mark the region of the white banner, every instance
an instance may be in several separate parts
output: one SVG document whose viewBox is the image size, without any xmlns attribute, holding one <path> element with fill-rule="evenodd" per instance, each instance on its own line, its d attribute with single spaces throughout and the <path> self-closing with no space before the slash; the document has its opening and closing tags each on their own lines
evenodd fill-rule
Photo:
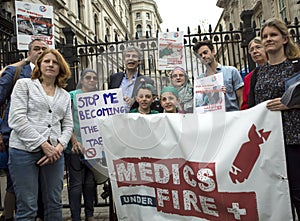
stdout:
<svg viewBox="0 0 300 221">
<path fill-rule="evenodd" d="M 205 114 L 160 114 L 152 115 L 128 114 L 109 117 L 100 123 L 112 186 L 114 199 L 119 220 L 153 220 L 158 221 L 169 220 L 188 221 L 193 220 L 232 221 L 238 220 L 249 221 L 271 221 L 278 220 L 291 221 L 292 219 L 287 177 L 281 118 L 281 112 L 269 111 L 265 108 L 266 102 L 245 111 L 227 112 L 212 112 Z"/>
<path fill-rule="evenodd" d="M 55 48 L 54 41 L 54 32 L 53 7 L 48 5 L 35 4 L 27 2 L 15 1 L 16 14 L 16 18 L 17 40 L 17 46 L 19 50 L 27 50 L 29 42 L 37 38 L 42 39 L 48 44 L 50 48 Z"/>
</svg>

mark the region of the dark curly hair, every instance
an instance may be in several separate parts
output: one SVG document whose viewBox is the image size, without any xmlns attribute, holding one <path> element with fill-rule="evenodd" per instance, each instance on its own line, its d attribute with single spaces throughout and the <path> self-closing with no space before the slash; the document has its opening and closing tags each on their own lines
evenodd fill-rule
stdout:
<svg viewBox="0 0 300 221">
<path fill-rule="evenodd" d="M 200 47 L 205 46 L 207 46 L 212 52 L 214 49 L 214 48 L 213 44 L 211 40 L 205 40 L 203 41 L 197 42 L 193 47 L 194 52 L 197 53 Z"/>
</svg>

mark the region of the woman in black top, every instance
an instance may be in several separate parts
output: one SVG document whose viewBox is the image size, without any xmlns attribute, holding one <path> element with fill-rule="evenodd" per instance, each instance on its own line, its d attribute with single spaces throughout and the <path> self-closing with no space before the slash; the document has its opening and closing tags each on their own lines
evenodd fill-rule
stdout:
<svg viewBox="0 0 300 221">
<path fill-rule="evenodd" d="M 257 73 L 256 80 L 253 91 L 254 93 L 254 103 L 255 105 L 268 100 L 266 107 L 272 111 L 281 111 L 286 155 L 288 179 L 289 181 L 292 204 L 294 206 L 299 218 L 300 214 L 300 172 L 299 174 L 300 163 L 300 104 L 292 107 L 287 107 L 281 102 L 281 98 L 285 91 L 285 80 L 290 77 L 295 73 L 294 66 L 292 62 L 294 60 L 300 58 L 300 53 L 299 48 L 292 40 L 288 32 L 287 26 L 285 24 L 281 19 L 273 18 L 266 21 L 261 28 L 261 36 L 262 42 L 268 56 L 268 63 L 262 66 Z"/>
</svg>

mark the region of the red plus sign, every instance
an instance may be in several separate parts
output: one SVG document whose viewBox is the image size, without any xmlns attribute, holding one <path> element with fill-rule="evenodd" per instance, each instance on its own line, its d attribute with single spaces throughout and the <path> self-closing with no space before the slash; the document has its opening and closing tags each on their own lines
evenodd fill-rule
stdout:
<svg viewBox="0 0 300 221">
<path fill-rule="evenodd" d="M 233 214 L 235 219 L 237 220 L 241 220 L 241 215 L 246 215 L 246 209 L 240 209 L 239 207 L 239 203 L 232 203 L 232 208 L 227 208 L 228 213 L 232 213 Z"/>
</svg>

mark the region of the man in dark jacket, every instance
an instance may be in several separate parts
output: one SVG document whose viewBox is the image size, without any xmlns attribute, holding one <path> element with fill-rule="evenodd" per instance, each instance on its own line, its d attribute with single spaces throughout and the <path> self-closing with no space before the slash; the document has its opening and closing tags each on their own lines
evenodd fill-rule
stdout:
<svg viewBox="0 0 300 221">
<path fill-rule="evenodd" d="M 8 151 L 9 143 L 9 138 L 11 130 L 8 125 L 8 117 L 10 102 L 10 97 L 14 84 L 15 79 L 14 75 L 16 74 L 17 68 L 21 68 L 19 76 L 17 79 L 22 78 L 30 78 L 32 71 L 34 67 L 34 64 L 38 57 L 48 46 L 43 40 L 39 39 L 35 39 L 29 43 L 28 48 L 28 57 L 21 61 L 9 66 L 4 70 L 0 79 L 0 106 L 2 106 L 7 102 L 7 106 L 5 110 L 3 120 L 0 126 L 0 151 Z M 13 214 L 15 206 L 15 197 L 12 183 L 8 170 L 7 173 L 7 185 L 5 197 L 4 202 L 4 209 L 3 213 L 5 217 L 5 220 L 13 220 Z"/>
<path fill-rule="evenodd" d="M 141 81 L 154 85 L 154 81 L 150 78 L 146 76 L 141 75 L 139 71 L 139 66 L 141 62 L 142 58 L 142 53 L 140 49 L 134 46 L 130 46 L 123 51 L 123 60 L 126 71 L 113 74 L 109 77 L 108 89 L 122 88 L 123 96 L 124 103 L 126 112 L 128 113 L 131 107 L 134 103 L 134 99 L 135 93 Z"/>
</svg>

